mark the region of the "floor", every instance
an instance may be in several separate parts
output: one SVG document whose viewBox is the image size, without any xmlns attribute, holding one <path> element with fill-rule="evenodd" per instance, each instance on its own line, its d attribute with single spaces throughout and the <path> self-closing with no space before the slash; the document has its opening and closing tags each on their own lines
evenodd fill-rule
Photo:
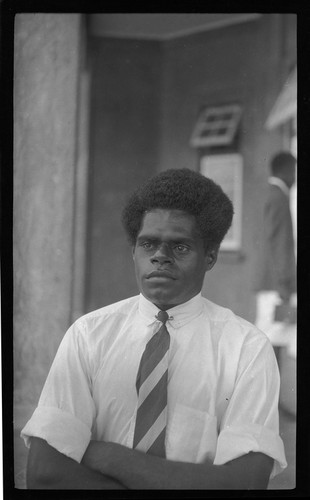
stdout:
<svg viewBox="0 0 310 500">
<path fill-rule="evenodd" d="M 280 411 L 280 433 L 284 443 L 288 465 L 288 467 L 280 474 L 270 481 L 268 489 L 275 490 L 279 489 L 280 490 L 293 489 L 295 486 L 295 456 L 296 421 L 295 417 L 286 412 Z M 15 487 L 19 489 L 25 489 L 25 471 L 27 456 L 27 449 L 24 445 L 23 441 L 19 436 L 19 431 L 15 431 L 14 450 Z"/>
</svg>

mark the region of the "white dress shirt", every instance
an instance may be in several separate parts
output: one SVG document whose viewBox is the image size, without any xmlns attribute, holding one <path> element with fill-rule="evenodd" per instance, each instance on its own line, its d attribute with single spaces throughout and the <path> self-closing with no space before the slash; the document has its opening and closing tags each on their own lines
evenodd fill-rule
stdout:
<svg viewBox="0 0 310 500">
<path fill-rule="evenodd" d="M 283 180 L 277 177 L 272 176 L 268 178 L 268 182 L 270 185 L 274 185 L 279 187 L 285 195 L 289 197 L 290 195 L 290 190 L 286 184 Z"/>
<path fill-rule="evenodd" d="M 166 437 L 166 459 L 198 463 L 209 460 L 218 466 L 251 451 L 264 453 L 275 460 L 272 477 L 287 465 L 282 441 L 279 435 L 278 401 L 280 380 L 276 359 L 270 342 L 261 331 L 229 310 L 215 304 L 198 294 L 186 303 L 170 309 L 167 326 L 171 339 L 169 352 L 168 387 L 168 417 Z M 44 387 L 37 407 L 21 434 L 28 447 L 31 435 L 42 438 L 59 451 L 80 462 L 91 439 L 116 442 L 132 448 L 137 398 L 135 383 L 139 363 L 146 344 L 161 325 L 155 317 L 159 309 L 142 296 L 138 295 L 84 315 L 71 326 L 62 340 Z"/>
</svg>

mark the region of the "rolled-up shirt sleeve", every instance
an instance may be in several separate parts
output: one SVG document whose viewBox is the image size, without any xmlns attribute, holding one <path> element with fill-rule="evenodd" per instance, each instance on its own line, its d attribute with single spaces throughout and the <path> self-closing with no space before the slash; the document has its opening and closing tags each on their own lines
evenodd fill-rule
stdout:
<svg viewBox="0 0 310 500">
<path fill-rule="evenodd" d="M 287 466 L 283 442 L 279 435 L 279 417 L 278 408 L 280 381 L 278 366 L 273 349 L 269 341 L 258 337 L 253 337 L 248 341 L 246 341 L 241 352 L 239 366 L 234 390 L 221 423 L 214 465 L 220 465 L 239 457 L 250 452 L 261 452 L 275 459 L 271 477 L 273 477 Z"/>
<path fill-rule="evenodd" d="M 91 370 L 89 348 L 82 323 L 76 322 L 66 333 L 60 345 L 43 388 L 38 405 L 30 419 L 22 430 L 21 435 L 25 442 L 26 446 L 30 446 L 31 437 L 35 436 L 45 440 L 60 452 L 80 462 L 91 439 L 91 433 L 96 411 L 91 389 Z"/>
</svg>

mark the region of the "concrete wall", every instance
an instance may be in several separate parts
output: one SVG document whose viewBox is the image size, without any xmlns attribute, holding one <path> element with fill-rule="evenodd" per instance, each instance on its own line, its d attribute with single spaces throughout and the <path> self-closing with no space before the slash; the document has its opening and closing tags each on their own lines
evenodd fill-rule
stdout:
<svg viewBox="0 0 310 500">
<path fill-rule="evenodd" d="M 163 43 L 139 42 L 96 38 L 95 46 L 92 121 L 91 165 L 92 175 L 88 263 L 87 310 L 121 299 L 136 292 L 131 260 L 119 221 L 119 213 L 124 196 L 143 179 L 159 170 L 180 167 L 199 169 L 199 152 L 190 147 L 189 141 L 200 108 L 204 106 L 239 101 L 243 108 L 238 152 L 242 154 L 244 162 L 243 193 L 242 246 L 240 253 L 221 252 L 216 266 L 206 277 L 203 294 L 218 303 L 231 308 L 246 319 L 255 320 L 255 298 L 250 286 L 258 237 L 257 229 L 263 204 L 261 200 L 268 174 L 268 161 L 273 152 L 285 146 L 283 130 L 266 131 L 264 127 L 268 115 L 286 76 L 289 65 L 296 61 L 295 28 L 296 20 L 294 15 L 266 14 L 256 20 L 181 38 Z"/>
<path fill-rule="evenodd" d="M 36 404 L 44 381 L 60 341 L 71 320 L 73 275 L 74 210 L 75 204 L 77 151 L 76 143 L 81 41 L 81 16 L 77 14 L 18 14 L 15 19 L 14 82 L 14 211 L 13 215 L 14 247 L 14 326 L 15 422 L 17 426 L 23 425 L 28 415 Z M 23 421 L 19 422 L 19 409 L 25 407 Z"/>
<path fill-rule="evenodd" d="M 88 245 L 86 280 L 86 311 L 91 310 L 138 293 L 134 274 L 131 250 L 128 244 L 121 226 L 120 215 L 124 201 L 130 192 L 158 169 L 159 148 L 161 73 L 161 51 L 158 43 L 144 41 L 140 42 L 124 40 L 94 39 L 91 46 L 93 75 L 91 114 L 89 198 Z"/>
</svg>

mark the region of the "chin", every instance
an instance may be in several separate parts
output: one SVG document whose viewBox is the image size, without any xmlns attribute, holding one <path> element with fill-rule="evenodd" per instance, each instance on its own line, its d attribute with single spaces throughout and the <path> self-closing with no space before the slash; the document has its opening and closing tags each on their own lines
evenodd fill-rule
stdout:
<svg viewBox="0 0 310 500">
<path fill-rule="evenodd" d="M 177 299 L 169 294 L 168 293 L 160 292 L 144 292 L 143 290 L 143 294 L 147 299 L 160 308 L 162 306 L 166 308 L 171 304 L 170 308 L 171 307 L 172 307 L 178 303 Z"/>
</svg>

